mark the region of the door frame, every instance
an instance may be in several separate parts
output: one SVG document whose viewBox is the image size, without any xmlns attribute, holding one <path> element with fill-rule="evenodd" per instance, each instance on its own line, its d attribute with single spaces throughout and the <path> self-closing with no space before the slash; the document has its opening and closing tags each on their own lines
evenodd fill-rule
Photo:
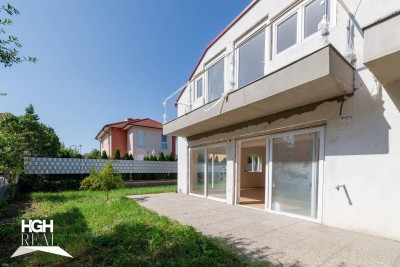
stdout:
<svg viewBox="0 0 400 267">
<path fill-rule="evenodd" d="M 266 151 L 264 169 L 265 167 L 265 182 L 266 186 L 265 191 L 265 211 L 275 214 L 279 214 L 304 220 L 313 222 L 322 223 L 323 205 L 323 189 L 325 170 L 324 166 L 325 160 L 325 126 L 316 126 L 318 127 L 313 127 L 296 130 L 293 130 L 247 138 L 237 139 L 235 146 L 236 151 L 235 174 L 234 180 L 235 184 L 234 205 L 240 205 L 240 183 L 241 157 L 242 143 L 247 141 L 265 138 L 266 146 Z M 296 135 L 310 133 L 315 133 L 319 132 L 320 136 L 319 153 L 317 177 L 318 186 L 317 187 L 317 218 L 312 218 L 290 213 L 275 211 L 271 209 L 271 187 L 272 179 L 270 178 L 272 173 L 270 162 L 272 158 L 272 150 L 271 141 L 273 138 L 280 137 L 290 134 Z"/>
<path fill-rule="evenodd" d="M 209 148 L 221 147 L 225 147 L 226 153 L 228 152 L 228 146 L 226 142 L 221 142 L 223 143 L 219 143 L 201 146 L 193 147 L 189 147 L 188 166 L 189 173 L 187 178 L 188 182 L 188 195 L 205 198 L 217 201 L 226 203 L 227 201 L 227 195 L 228 191 L 227 188 L 228 184 L 227 181 L 227 177 L 225 178 L 226 180 L 225 193 L 226 191 L 225 199 L 222 199 L 214 197 L 208 196 L 208 154 Z M 205 161 L 204 166 L 204 191 L 203 195 L 196 194 L 191 192 L 191 181 L 190 177 L 191 173 L 191 155 L 192 151 L 196 151 L 197 150 L 203 150 L 204 152 L 204 157 Z"/>
<path fill-rule="evenodd" d="M 317 188 L 313 188 L 318 190 L 316 195 L 317 201 L 316 211 L 317 213 L 317 218 L 312 218 L 300 215 L 298 215 L 286 212 L 276 211 L 272 210 L 271 206 L 272 192 L 272 168 L 268 168 L 267 177 L 266 183 L 268 184 L 268 190 L 266 190 L 266 200 L 269 200 L 266 203 L 266 210 L 271 213 L 285 215 L 292 217 L 314 222 L 322 223 L 323 204 L 323 193 L 324 173 L 325 151 L 324 147 L 325 145 L 325 126 L 318 126 L 320 127 L 315 127 L 291 131 L 284 132 L 273 134 L 267 136 L 267 154 L 268 162 L 267 167 L 270 167 L 272 163 L 272 156 L 273 150 L 272 141 L 273 139 L 285 136 L 289 134 L 292 135 L 297 135 L 311 133 L 319 133 L 319 152 L 317 176 Z M 312 199 L 316 194 L 312 195 Z M 313 161 L 313 166 L 315 163 Z"/>
<path fill-rule="evenodd" d="M 235 140 L 236 157 L 234 179 L 235 186 L 234 189 L 235 192 L 234 197 L 234 202 L 233 200 L 234 205 L 240 205 L 240 196 L 241 168 L 243 167 L 241 161 L 242 147 L 242 143 L 245 142 L 253 140 L 265 140 L 266 136 L 267 135 L 264 135 L 260 136 L 252 137 L 240 139 Z M 264 168 L 266 177 L 267 177 L 268 171 L 267 167 L 268 161 L 267 154 L 268 156 L 268 144 L 266 140 L 266 148 L 265 163 L 262 167 Z M 265 196 L 267 193 L 267 183 L 265 183 Z M 253 209 L 259 210 L 263 210 L 264 209 L 252 208 Z M 267 206 L 267 202 L 265 202 L 265 207 Z"/>
</svg>

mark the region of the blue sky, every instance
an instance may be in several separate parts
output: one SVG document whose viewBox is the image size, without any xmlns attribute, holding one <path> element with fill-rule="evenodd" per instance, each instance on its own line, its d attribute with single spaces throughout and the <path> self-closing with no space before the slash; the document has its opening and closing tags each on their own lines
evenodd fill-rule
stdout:
<svg viewBox="0 0 400 267">
<path fill-rule="evenodd" d="M 252 1 L 248 0 L 127 0 L 123 1 L 87 0 L 56 0 L 14 1 L 9 1 L 20 11 L 20 15 L 12 18 L 14 23 L 7 32 L 18 36 L 23 46 L 21 55 L 35 56 L 38 60 L 37 64 L 25 63 L 8 68 L 0 67 L 0 91 L 9 94 L 0 98 L 0 112 L 9 112 L 19 115 L 23 114 L 26 106 L 33 104 L 42 121 L 54 128 L 61 140 L 67 145 L 83 145 L 82 151 L 87 152 L 100 146 L 94 138 L 104 124 L 123 120 L 128 117 L 139 118 L 151 118 L 161 122 L 163 111 L 162 102 L 170 94 L 184 84 L 207 44 Z M 169 106 L 170 113 L 176 111 Z"/>
</svg>

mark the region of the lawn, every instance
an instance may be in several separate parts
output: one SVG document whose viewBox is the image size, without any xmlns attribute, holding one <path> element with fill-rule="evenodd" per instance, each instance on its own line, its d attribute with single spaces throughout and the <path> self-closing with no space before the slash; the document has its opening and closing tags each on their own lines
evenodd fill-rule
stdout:
<svg viewBox="0 0 400 267">
<path fill-rule="evenodd" d="M 11 221 L 0 226 L 0 266 L 5 263 L 15 266 L 163 266 L 254 266 L 255 264 L 232 247 L 209 237 L 203 235 L 192 227 L 178 223 L 142 207 L 132 200 L 125 198 L 126 195 L 168 192 L 176 192 L 176 186 L 158 186 L 115 190 L 110 193 L 110 197 L 107 202 L 105 192 L 77 191 L 72 191 L 57 193 L 32 193 L 31 198 L 32 205 Z M 21 219 L 54 219 L 54 242 L 74 257 L 73 259 L 40 252 L 36 252 L 15 258 L 9 258 L 19 246 L 21 241 Z"/>
</svg>

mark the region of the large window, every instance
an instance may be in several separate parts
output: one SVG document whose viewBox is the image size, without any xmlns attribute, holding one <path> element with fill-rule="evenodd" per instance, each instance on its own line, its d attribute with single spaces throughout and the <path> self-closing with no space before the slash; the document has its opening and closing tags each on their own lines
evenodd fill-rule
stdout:
<svg viewBox="0 0 400 267">
<path fill-rule="evenodd" d="M 216 63 L 207 70 L 208 90 L 208 102 L 210 102 L 221 97 L 221 96 L 224 91 L 224 58 L 222 58 Z"/>
<path fill-rule="evenodd" d="M 215 145 L 213 146 L 190 149 L 190 169 L 189 174 L 190 193 L 214 198 L 224 200 L 226 199 L 226 173 L 227 159 L 226 146 L 220 145 Z"/>
<path fill-rule="evenodd" d="M 138 131 L 137 138 L 138 147 L 141 148 L 145 148 L 145 135 L 144 131 Z"/>
<path fill-rule="evenodd" d="M 201 195 L 205 195 L 205 167 L 206 163 L 205 158 L 205 150 L 206 149 L 203 148 L 199 149 L 191 149 L 190 158 L 190 193 Z"/>
<path fill-rule="evenodd" d="M 301 134 L 286 134 L 276 138 L 272 138 L 271 143 L 270 163 L 271 169 L 271 182 L 270 186 L 271 194 L 271 210 L 303 216 L 315 219 L 317 218 L 318 196 L 318 180 L 320 135 L 319 131 Z"/>
<path fill-rule="evenodd" d="M 277 53 L 279 53 L 283 51 L 297 43 L 297 13 L 296 13 L 291 16 L 279 24 L 277 26 L 277 30 L 276 32 L 277 36 Z"/>
<path fill-rule="evenodd" d="M 161 138 L 161 146 L 163 150 L 166 150 L 167 148 L 167 137 L 166 135 L 162 135 Z"/>
<path fill-rule="evenodd" d="M 243 44 L 238 48 L 238 56 L 239 60 L 238 65 L 238 89 L 256 80 L 264 75 L 265 46 L 265 32 L 264 30 Z"/>
<path fill-rule="evenodd" d="M 208 196 L 221 199 L 226 199 L 226 164 L 227 160 L 226 149 L 225 147 L 214 147 L 208 149 L 207 154 L 208 152 L 207 171 L 207 176 L 208 186 L 207 184 L 208 192 L 207 190 Z"/>
<path fill-rule="evenodd" d="M 274 27 L 275 31 L 274 37 L 275 39 L 275 54 L 278 54 L 318 32 L 318 26 L 326 13 L 328 21 L 329 19 L 329 0 L 314 0 L 312 1 L 306 1 L 295 9 L 291 15 L 284 17 L 276 22 Z"/>
<path fill-rule="evenodd" d="M 306 38 L 315 33 L 318 31 L 318 25 L 321 21 L 322 20 L 325 13 L 325 11 L 326 1 L 314 0 L 309 3 L 305 6 L 304 13 L 304 38 Z"/>
</svg>

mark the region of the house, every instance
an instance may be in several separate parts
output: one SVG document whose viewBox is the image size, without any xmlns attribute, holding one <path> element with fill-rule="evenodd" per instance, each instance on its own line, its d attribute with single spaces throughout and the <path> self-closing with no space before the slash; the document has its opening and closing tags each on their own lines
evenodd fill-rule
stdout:
<svg viewBox="0 0 400 267">
<path fill-rule="evenodd" d="M 233 205 L 239 205 L 335 227 L 392 239 L 400 241 L 400 29 L 400 1 L 344 0 L 285 0 L 279 1 L 255 0 L 213 40 L 203 53 L 176 101 L 177 119 L 164 122 L 164 134 L 178 136 L 178 189 L 180 193 L 203 197 Z"/>
<path fill-rule="evenodd" d="M 126 152 L 129 154 L 133 155 L 134 159 L 139 160 L 143 160 L 144 156 L 153 154 L 158 156 L 161 151 L 166 155 L 172 152 L 175 156 L 175 137 L 162 135 L 163 128 L 162 124 L 149 118 L 143 119 L 135 119 L 129 118 L 124 121 L 108 124 L 104 126 L 96 136 L 95 139 L 100 142 L 100 148 L 101 154 L 104 150 L 110 158 L 114 156 L 115 150 L 119 148 L 121 156 Z"/>
</svg>

